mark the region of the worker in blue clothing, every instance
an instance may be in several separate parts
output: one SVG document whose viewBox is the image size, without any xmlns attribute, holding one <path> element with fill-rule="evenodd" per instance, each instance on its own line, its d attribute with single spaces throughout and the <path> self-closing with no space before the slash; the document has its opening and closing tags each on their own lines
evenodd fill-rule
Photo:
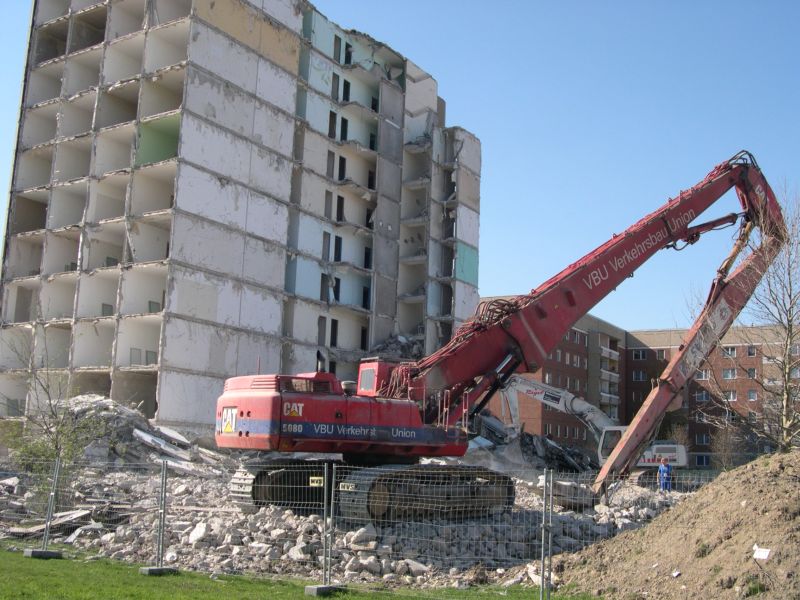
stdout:
<svg viewBox="0 0 800 600">
<path fill-rule="evenodd" d="M 658 479 L 661 491 L 671 491 L 671 467 L 666 457 L 662 457 L 658 469 Z"/>
</svg>

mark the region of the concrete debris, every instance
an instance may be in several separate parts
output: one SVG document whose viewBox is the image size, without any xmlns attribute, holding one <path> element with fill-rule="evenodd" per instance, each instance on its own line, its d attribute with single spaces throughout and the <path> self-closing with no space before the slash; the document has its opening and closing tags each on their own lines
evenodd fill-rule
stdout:
<svg viewBox="0 0 800 600">
<path fill-rule="evenodd" d="M 381 356 L 381 358 L 411 360 L 418 360 L 424 357 L 424 341 L 416 340 L 410 340 L 404 336 L 399 335 L 388 338 L 387 340 L 371 349 L 371 353 Z"/>
</svg>

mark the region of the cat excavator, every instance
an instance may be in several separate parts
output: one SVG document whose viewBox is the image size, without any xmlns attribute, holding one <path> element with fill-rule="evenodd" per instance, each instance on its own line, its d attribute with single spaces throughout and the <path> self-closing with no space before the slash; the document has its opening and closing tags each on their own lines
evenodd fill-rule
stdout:
<svg viewBox="0 0 800 600">
<path fill-rule="evenodd" d="M 752 155 L 744 150 L 715 167 L 701 182 L 680 194 L 525 295 L 482 303 L 472 319 L 460 326 L 446 346 L 418 361 L 400 362 L 377 358 L 361 360 L 357 383 L 350 385 L 325 372 L 239 376 L 227 380 L 217 404 L 215 437 L 218 447 L 293 453 L 300 452 L 341 454 L 346 476 L 336 483 L 337 509 L 346 517 L 373 519 L 425 517 L 435 507 L 436 515 L 473 515 L 514 505 L 514 486 L 510 477 L 481 467 L 417 464 L 421 457 L 458 457 L 466 453 L 468 423 L 516 373 L 535 373 L 573 324 L 660 250 L 695 244 L 706 232 L 738 224 L 738 234 L 732 250 L 717 271 L 701 313 L 604 464 L 593 485 L 594 493 L 601 493 L 609 476 L 628 472 L 656 432 L 664 414 L 681 406 L 681 391 L 741 311 L 785 241 L 787 235 L 779 203 Z M 321 497 L 319 482 L 326 468 L 323 460 L 301 469 L 280 460 L 243 467 L 232 482 L 232 494 L 253 502 L 286 504 Z M 698 217 L 733 187 L 742 210 L 698 224 Z"/>
</svg>

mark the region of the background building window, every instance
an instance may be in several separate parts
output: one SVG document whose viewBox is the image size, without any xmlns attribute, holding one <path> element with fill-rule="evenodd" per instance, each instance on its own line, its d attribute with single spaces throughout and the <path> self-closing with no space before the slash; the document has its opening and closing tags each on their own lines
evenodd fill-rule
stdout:
<svg viewBox="0 0 800 600">
<path fill-rule="evenodd" d="M 736 356 L 736 347 L 732 346 L 727 346 L 722 348 L 722 356 L 728 358 L 735 358 Z"/>
<path fill-rule="evenodd" d="M 747 356 L 750 357 L 755 357 L 756 355 L 756 347 L 752 345 L 749 345 L 747 349 Z"/>
<path fill-rule="evenodd" d="M 665 360 L 666 358 L 666 353 L 665 349 L 659 349 L 656 351 L 657 359 L 658 360 Z"/>
<path fill-rule="evenodd" d="M 632 351 L 632 356 L 633 360 L 645 360 L 646 358 L 646 350 L 642 349 L 636 349 Z"/>
<path fill-rule="evenodd" d="M 757 399 L 757 394 L 756 390 L 752 389 L 751 389 L 749 390 L 748 391 L 748 400 L 751 401 L 756 401 Z"/>
<path fill-rule="evenodd" d="M 723 397 L 726 401 L 731 402 L 733 402 L 737 400 L 737 395 L 736 390 L 727 390 L 723 392 Z"/>
<path fill-rule="evenodd" d="M 641 382 L 646 381 L 646 372 L 643 370 L 633 370 L 632 375 L 632 380 L 635 381 Z"/>
<path fill-rule="evenodd" d="M 707 433 L 697 433 L 695 443 L 700 446 L 705 446 L 709 445 L 710 441 L 710 435 Z"/>
<path fill-rule="evenodd" d="M 736 369 L 734 368 L 727 368 L 722 370 L 723 378 L 723 379 L 730 380 L 735 379 L 736 377 Z"/>
<path fill-rule="evenodd" d="M 709 370 L 707 369 L 698 369 L 695 376 L 695 380 L 708 380 L 709 378 Z"/>
<path fill-rule="evenodd" d="M 704 454 L 699 454 L 695 456 L 695 462 L 696 466 L 701 467 L 706 467 L 710 466 L 710 455 Z"/>
<path fill-rule="evenodd" d="M 747 377 L 750 379 L 755 379 L 756 375 L 756 369 L 754 368 L 748 368 L 747 371 Z"/>
<path fill-rule="evenodd" d="M 698 403 L 707 402 L 709 399 L 709 394 L 707 390 L 700 390 L 695 392 L 694 396 L 695 398 L 695 402 Z"/>
</svg>

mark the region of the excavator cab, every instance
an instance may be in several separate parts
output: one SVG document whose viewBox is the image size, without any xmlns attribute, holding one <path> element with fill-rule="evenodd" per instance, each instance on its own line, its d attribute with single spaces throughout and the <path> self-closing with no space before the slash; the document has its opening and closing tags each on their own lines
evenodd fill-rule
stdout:
<svg viewBox="0 0 800 600">
<path fill-rule="evenodd" d="M 604 463 L 621 439 L 626 427 L 621 426 L 619 427 L 612 427 L 604 428 L 600 435 L 600 439 L 598 445 L 598 459 L 601 465 Z"/>
</svg>

